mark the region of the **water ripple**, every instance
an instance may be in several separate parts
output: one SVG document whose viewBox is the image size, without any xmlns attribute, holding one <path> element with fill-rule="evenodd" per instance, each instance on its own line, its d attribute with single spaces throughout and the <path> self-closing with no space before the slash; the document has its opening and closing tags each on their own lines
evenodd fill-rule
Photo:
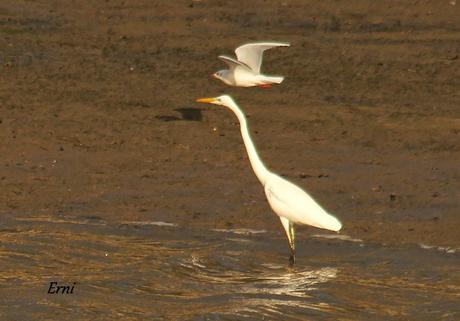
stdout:
<svg viewBox="0 0 460 321">
<path fill-rule="evenodd" d="M 423 320 L 423 312 L 428 316 L 425 320 L 442 319 L 442 311 L 451 311 L 446 320 L 455 320 L 459 315 L 456 311 L 460 291 L 459 260 L 457 255 L 446 255 L 437 251 L 426 251 L 417 247 L 398 249 L 370 245 L 362 246 L 361 241 L 347 236 L 333 237 L 336 241 L 330 243 L 330 237 L 323 235 L 298 239 L 299 249 L 298 262 L 293 269 L 287 263 L 285 240 L 282 235 L 260 230 L 220 230 L 208 231 L 196 230 L 166 222 L 150 221 L 141 222 L 135 221 L 108 222 L 97 217 L 80 218 L 60 216 L 5 220 L 0 233 L 0 257 L 2 261 L 0 296 L 6 298 L 0 308 L 9 311 L 15 306 L 25 306 L 23 319 L 36 319 L 40 313 L 49 314 L 57 308 L 67 311 L 79 311 L 81 318 L 96 319 L 102 315 L 109 319 L 154 319 L 160 317 L 170 320 L 207 320 L 258 320 L 263 319 L 303 320 L 358 319 L 387 320 L 397 317 Z M 77 282 L 78 295 L 69 300 L 44 296 L 50 281 Z M 35 298 L 24 305 L 24 298 Z"/>
</svg>

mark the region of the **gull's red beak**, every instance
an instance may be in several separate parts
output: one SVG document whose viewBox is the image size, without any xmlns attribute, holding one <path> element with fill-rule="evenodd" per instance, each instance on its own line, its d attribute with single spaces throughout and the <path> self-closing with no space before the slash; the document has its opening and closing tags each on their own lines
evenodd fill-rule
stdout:
<svg viewBox="0 0 460 321">
<path fill-rule="evenodd" d="M 216 78 L 217 79 L 216 75 L 213 73 L 214 74 L 210 74 L 211 79 L 212 78 Z"/>
</svg>

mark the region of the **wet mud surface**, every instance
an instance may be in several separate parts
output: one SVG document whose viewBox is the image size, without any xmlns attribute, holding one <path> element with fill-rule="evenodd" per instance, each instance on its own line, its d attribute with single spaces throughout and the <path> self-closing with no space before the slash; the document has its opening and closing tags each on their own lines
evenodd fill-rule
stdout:
<svg viewBox="0 0 460 321">
<path fill-rule="evenodd" d="M 423 1 L 379 3 L 364 1 L 254 1 L 249 4 L 224 1 L 138 1 L 93 2 L 3 1 L 0 5 L 0 202 L 3 293 L 13 293 L 2 305 L 3 315 L 12 317 L 25 304 L 26 319 L 38 319 L 52 310 L 77 311 L 85 318 L 138 320 L 143 316 L 170 319 L 258 319 L 261 314 L 274 320 L 283 314 L 295 318 L 355 320 L 457 320 L 459 291 L 458 271 L 460 240 L 460 108 L 460 5 L 453 1 Z M 299 266 L 293 272 L 286 267 L 288 248 L 278 218 L 271 212 L 260 185 L 253 174 L 242 143 L 236 118 L 227 109 L 195 104 L 195 98 L 231 94 L 249 117 L 250 130 L 266 166 L 301 186 L 343 222 L 342 238 L 314 237 L 325 232 L 310 227 L 298 227 Z M 292 47 L 269 50 L 264 57 L 263 72 L 287 76 L 283 84 L 269 89 L 228 87 L 208 76 L 225 66 L 215 57 L 220 54 L 231 54 L 236 46 L 254 40 L 290 41 Z M 53 278 L 81 282 L 79 297 L 52 299 L 45 296 L 47 282 Z M 114 301 L 102 302 L 109 295 Z"/>
</svg>

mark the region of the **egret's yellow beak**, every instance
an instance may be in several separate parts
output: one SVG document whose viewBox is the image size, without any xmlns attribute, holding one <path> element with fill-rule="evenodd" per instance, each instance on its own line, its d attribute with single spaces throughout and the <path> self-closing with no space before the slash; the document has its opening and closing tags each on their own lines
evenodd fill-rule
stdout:
<svg viewBox="0 0 460 321">
<path fill-rule="evenodd" d="M 200 98 L 196 100 L 196 102 L 207 103 L 213 103 L 215 100 L 215 98 Z"/>
</svg>

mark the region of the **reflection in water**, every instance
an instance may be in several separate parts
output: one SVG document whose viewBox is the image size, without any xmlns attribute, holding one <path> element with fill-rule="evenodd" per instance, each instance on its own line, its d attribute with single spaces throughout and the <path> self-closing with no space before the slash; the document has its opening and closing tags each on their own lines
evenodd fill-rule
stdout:
<svg viewBox="0 0 460 321">
<path fill-rule="evenodd" d="M 290 295 L 299 297 L 303 297 L 314 285 L 326 282 L 337 277 L 338 269 L 334 268 L 326 267 L 314 270 L 299 270 L 277 265 L 271 266 L 265 264 L 265 269 L 257 271 L 257 277 L 254 276 L 253 271 L 242 271 L 238 269 L 229 269 L 230 264 L 226 262 L 225 266 L 217 267 L 215 262 L 208 265 L 202 260 L 195 256 L 188 257 L 180 265 L 183 271 L 183 275 L 187 275 L 191 279 L 198 279 L 207 283 L 242 284 L 241 291 L 249 294 L 264 293 L 280 295 Z"/>
<path fill-rule="evenodd" d="M 309 292 L 318 290 L 317 286 L 337 277 L 338 268 L 326 267 L 315 269 L 290 268 L 286 265 L 272 264 L 263 264 L 255 269 L 246 269 L 240 258 L 245 254 L 235 251 L 227 251 L 225 258 L 202 256 L 196 253 L 182 259 L 179 265 L 179 269 L 175 271 L 183 279 L 194 280 L 204 285 L 202 291 L 195 289 L 193 298 L 198 301 L 220 301 L 220 313 L 225 313 L 230 315 L 242 317 L 257 316 L 263 315 L 267 317 L 286 314 L 289 309 L 294 307 L 301 310 L 314 310 L 326 312 L 335 309 L 326 302 L 322 302 Z M 231 293 L 220 293 L 218 298 L 214 295 L 210 296 L 206 289 L 225 289 Z"/>
<path fill-rule="evenodd" d="M 332 279 L 336 278 L 337 273 L 337 269 L 328 267 L 315 270 L 295 271 L 278 273 L 274 272 L 266 275 L 262 278 L 248 284 L 242 287 L 242 293 L 255 295 L 253 300 L 243 300 L 233 311 L 237 314 L 244 312 L 252 312 L 256 313 L 260 310 L 283 313 L 293 307 L 305 309 L 314 309 L 324 311 L 332 310 L 332 307 L 326 302 L 316 302 L 310 299 L 313 296 L 308 294 L 309 291 L 316 290 L 314 286 Z"/>
<path fill-rule="evenodd" d="M 206 233 L 165 222 L 107 222 L 97 217 L 65 217 L 61 216 L 23 219 L 4 219 L 0 233 L 0 298 L 0 315 L 2 319 L 45 319 L 51 314 L 62 320 L 70 319 L 72 314 L 57 311 L 78 312 L 78 319 L 171 320 L 258 320 L 262 319 L 305 320 L 381 320 L 404 319 L 429 320 L 460 320 L 458 305 L 460 290 L 460 277 L 458 273 L 459 256 L 416 248 L 392 249 L 364 245 L 349 238 L 331 238 L 317 237 L 300 240 L 302 252 L 295 268 L 287 267 L 284 248 L 278 241 L 279 236 L 266 231 L 239 230 L 216 230 Z M 50 281 L 77 283 L 73 297 L 56 297 L 45 294 Z"/>
</svg>

